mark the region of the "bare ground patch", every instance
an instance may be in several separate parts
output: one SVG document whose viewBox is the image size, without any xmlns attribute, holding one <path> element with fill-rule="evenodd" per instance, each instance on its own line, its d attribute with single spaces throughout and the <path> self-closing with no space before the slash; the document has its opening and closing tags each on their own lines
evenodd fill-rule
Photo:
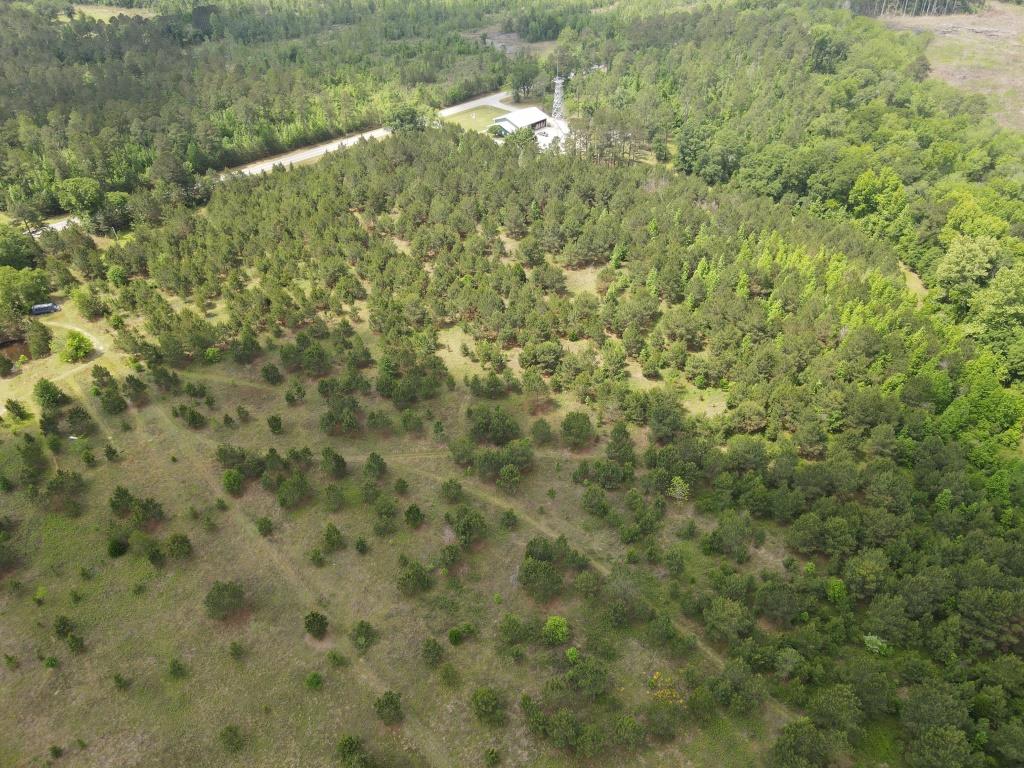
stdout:
<svg viewBox="0 0 1024 768">
<path fill-rule="evenodd" d="M 538 58 L 543 59 L 555 49 L 557 42 L 553 40 L 549 41 L 529 42 L 522 39 L 516 32 L 504 32 L 498 23 L 472 32 L 466 33 L 465 36 L 470 39 L 485 39 L 486 43 L 511 57 L 515 56 L 521 52 L 525 52 Z"/>
</svg>

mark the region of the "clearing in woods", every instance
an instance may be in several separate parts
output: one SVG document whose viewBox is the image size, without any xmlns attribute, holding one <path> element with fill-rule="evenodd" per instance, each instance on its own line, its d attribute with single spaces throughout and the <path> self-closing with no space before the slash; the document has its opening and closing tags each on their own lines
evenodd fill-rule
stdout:
<svg viewBox="0 0 1024 768">
<path fill-rule="evenodd" d="M 446 122 L 454 123 L 465 130 L 481 132 L 486 130 L 494 119 L 508 111 L 491 106 L 484 105 L 456 113 L 456 114 L 443 118 Z"/>
<path fill-rule="evenodd" d="M 84 364 L 63 364 L 55 355 L 27 364 L 21 374 L 5 382 L 7 395 L 32 404 L 32 386 L 47 376 L 87 409 L 100 427 L 95 436 L 68 447 L 56 460 L 61 467 L 82 470 L 80 450 L 87 445 L 99 460 L 108 443 L 119 448 L 116 471 L 91 472 L 84 516 L 30 515 L 21 532 L 35 543 L 39 555 L 19 573 L 20 582 L 39 599 L 35 604 L 9 589 L 0 594 L 0 643 L 24 672 L 8 678 L 10 696 L 0 697 L 0 720 L 21 722 L 18 734 L 0 734 L 0 764 L 24 764 L 53 744 L 70 745 L 66 757 L 91 765 L 195 764 L 215 753 L 234 766 L 297 764 L 306 756 L 330 754 L 340 734 L 354 729 L 384 754 L 407 756 L 410 765 L 474 765 L 487 747 L 497 747 L 511 766 L 557 757 L 557 750 L 528 745 L 523 723 L 498 732 L 475 723 L 468 710 L 469 693 L 485 679 L 508 693 L 540 693 L 539 677 L 524 681 L 522 666 L 479 642 L 465 654 L 445 645 L 459 680 L 441 689 L 418 657 L 421 643 L 469 619 L 490 637 L 504 612 L 532 613 L 534 609 L 515 583 L 521 555 L 529 538 L 565 534 L 606 576 L 622 565 L 615 529 L 598 525 L 580 509 L 582 488 L 569 479 L 579 458 L 603 453 L 597 446 L 580 454 L 555 446 L 542 449 L 536 472 L 515 497 L 505 496 L 454 465 L 444 443 L 432 437 L 379 432 L 333 441 L 318 430 L 318 408 L 284 405 L 280 389 L 262 381 L 258 363 L 244 367 L 227 361 L 191 369 L 182 378 L 204 388 L 211 423 L 194 431 L 172 415 L 178 398 L 152 387 L 148 404 L 115 416 L 103 413 L 91 391 L 93 365 L 102 364 L 121 377 L 132 368 L 102 324 L 88 322 L 68 303 L 64 313 L 44 319 L 59 340 L 72 326 L 90 335 L 99 350 Z M 319 450 L 332 442 L 350 462 L 342 512 L 328 512 L 321 496 L 299 511 L 282 512 L 271 494 L 253 484 L 239 500 L 225 495 L 215 454 L 221 443 Z M 485 514 L 494 542 L 464 556 L 455 593 L 444 589 L 444 579 L 422 602 L 395 595 L 400 554 L 427 562 L 447 535 L 439 485 L 453 476 L 461 481 L 468 500 Z M 764 743 L 792 716 L 777 702 L 766 702 L 764 718 L 723 716 L 703 728 L 689 726 L 677 741 L 637 757 L 636 765 L 746 766 L 756 762 Z M 108 499 L 119 482 L 160 501 L 168 512 L 160 533 L 187 532 L 196 550 L 187 563 L 154 570 L 142 557 L 106 558 Z M 612 664 L 624 704 L 638 708 L 653 695 L 644 681 L 659 672 L 657 690 L 676 684 L 684 667 L 713 671 L 723 664 L 719 651 L 700 639 L 694 655 L 675 664 L 624 635 L 627 650 Z M 360 470 L 373 450 L 387 460 L 386 486 L 403 477 L 411 487 L 401 503 L 419 502 L 428 519 L 419 532 L 402 526 L 388 539 L 374 535 L 360 495 Z M 228 627 L 210 619 L 202 612 L 202 596 L 217 579 L 237 579 L 248 594 L 250 611 Z M 446 435 L 462 434 L 471 397 L 462 385 L 429 404 Z M 54 614 L 71 611 L 87 640 L 86 663 L 68 656 L 50 630 Z M 369 716 L 376 697 L 389 688 L 402 692 L 406 718 L 401 729 L 390 729 Z M 451 328 L 442 355 L 457 380 L 483 369 L 459 351 L 467 336 Z M 343 528 L 350 545 L 318 565 L 310 559 L 329 519 Z M 238 724 L 248 742 L 237 760 L 219 751 L 216 734 L 227 723 Z M 329 616 L 331 627 L 324 644 L 303 639 L 302 616 L 314 608 Z M 379 631 L 379 641 L 364 654 L 347 637 L 355 622 L 366 619 Z M 563 597 L 545 608 L 583 627 L 583 605 Z M 688 540 L 689 563 L 695 575 L 710 574 L 715 564 Z M 232 427 L 220 424 L 219 414 L 244 401 L 250 420 Z M 671 508 L 665 530 L 675 531 L 694 515 L 690 504 Z M 554 425 L 578 403 L 562 394 L 545 415 Z M 0 442 L 0 464 L 14 461 L 17 433 Z M 266 432 L 266 418 L 275 412 L 284 418 L 285 432 L 277 438 Z M 376 355 L 379 341 L 361 318 L 355 328 Z M 504 531 L 498 521 L 503 509 L 515 510 L 520 526 Z M 311 694 L 303 682 L 313 671 L 323 676 L 323 689 Z M 273 520 L 273 533 L 264 539 L 255 528 L 260 516 Z M 512 412 L 526 413 L 522 394 L 505 401 Z M 369 540 L 369 557 L 353 551 L 355 538 Z M 183 679 L 167 672 L 173 659 L 186 669 Z M 232 660 L 228 646 L 240 642 L 243 656 Z M 340 666 L 327 660 L 328 649 L 342 653 Z M 65 701 L 58 709 L 49 704 L 60 690 Z M 53 657 L 55 668 L 43 671 L 41 659 Z M 124 691 L 114 687 L 114 674 L 124 677 Z M 440 719 L 431 715 L 439 706 L 448 714 Z M 664 546 L 678 539 L 667 531 Z"/>
<path fill-rule="evenodd" d="M 74 4 L 74 8 L 77 13 L 104 22 L 121 15 L 132 17 L 151 18 L 157 15 L 154 10 L 147 8 L 136 8 L 94 4 Z"/>
<path fill-rule="evenodd" d="M 886 23 L 897 29 L 927 32 L 933 35 L 927 53 L 933 76 L 957 87 L 989 97 L 993 115 L 1003 126 L 1024 131 L 1024 7 L 991 1 L 984 9 L 975 14 L 960 14 L 943 16 L 885 17 Z"/>
</svg>

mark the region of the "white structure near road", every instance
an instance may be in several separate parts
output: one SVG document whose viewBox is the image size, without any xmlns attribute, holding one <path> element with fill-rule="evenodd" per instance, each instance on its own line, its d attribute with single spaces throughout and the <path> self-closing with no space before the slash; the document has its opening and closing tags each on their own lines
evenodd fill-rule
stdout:
<svg viewBox="0 0 1024 768">
<path fill-rule="evenodd" d="M 546 149 L 556 140 L 563 141 L 569 134 L 568 124 L 565 120 L 549 116 L 542 110 L 536 107 L 525 107 L 494 118 L 492 125 L 501 136 L 506 136 L 522 129 L 528 129 L 532 130 L 540 148 Z"/>
<path fill-rule="evenodd" d="M 537 107 L 528 107 L 509 112 L 494 119 L 491 123 L 504 135 L 508 135 L 520 129 L 529 128 L 536 131 L 547 126 L 550 118 L 547 114 Z"/>
</svg>

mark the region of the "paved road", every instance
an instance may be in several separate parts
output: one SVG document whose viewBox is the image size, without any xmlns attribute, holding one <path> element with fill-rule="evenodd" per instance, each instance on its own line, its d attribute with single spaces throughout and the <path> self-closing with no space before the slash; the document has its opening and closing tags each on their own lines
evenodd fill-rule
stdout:
<svg viewBox="0 0 1024 768">
<path fill-rule="evenodd" d="M 490 106 L 507 111 L 516 108 L 505 101 L 511 98 L 511 94 L 505 91 L 501 91 L 487 95 L 442 109 L 438 113 L 440 117 L 447 117 L 467 110 L 485 106 Z"/>
<path fill-rule="evenodd" d="M 256 175 L 271 171 L 276 166 L 288 168 L 296 164 L 314 161 L 341 148 L 352 146 L 363 140 L 379 139 L 387 136 L 391 132 L 386 127 L 351 135 L 277 155 L 224 171 L 219 178 L 224 180 L 235 175 Z M 487 106 L 508 110 L 511 106 L 505 101 L 511 97 L 508 92 L 501 91 L 467 101 L 439 110 L 438 115 L 444 118 L 471 109 Z M 47 222 L 45 226 L 59 231 L 78 220 L 74 217 L 64 217 Z M 35 230 L 32 234 L 37 235 L 39 231 Z"/>
<path fill-rule="evenodd" d="M 240 167 L 230 169 L 221 174 L 219 178 L 223 180 L 235 175 L 256 175 L 271 171 L 275 166 L 288 167 L 300 163 L 316 160 L 329 153 L 345 147 L 354 145 L 363 140 L 377 139 L 382 138 L 390 134 L 390 130 L 386 128 L 380 128 L 366 132 L 352 135 L 324 143 L 303 148 L 257 161 Z"/>
</svg>

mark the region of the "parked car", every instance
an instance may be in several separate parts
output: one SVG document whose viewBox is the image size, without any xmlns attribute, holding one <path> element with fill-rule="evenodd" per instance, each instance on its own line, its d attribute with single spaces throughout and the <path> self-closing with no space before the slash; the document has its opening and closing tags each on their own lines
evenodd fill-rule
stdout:
<svg viewBox="0 0 1024 768">
<path fill-rule="evenodd" d="M 28 314 L 35 316 L 48 314 L 60 311 L 60 306 L 52 302 L 48 302 L 46 303 L 36 304 L 31 307 Z"/>
</svg>

